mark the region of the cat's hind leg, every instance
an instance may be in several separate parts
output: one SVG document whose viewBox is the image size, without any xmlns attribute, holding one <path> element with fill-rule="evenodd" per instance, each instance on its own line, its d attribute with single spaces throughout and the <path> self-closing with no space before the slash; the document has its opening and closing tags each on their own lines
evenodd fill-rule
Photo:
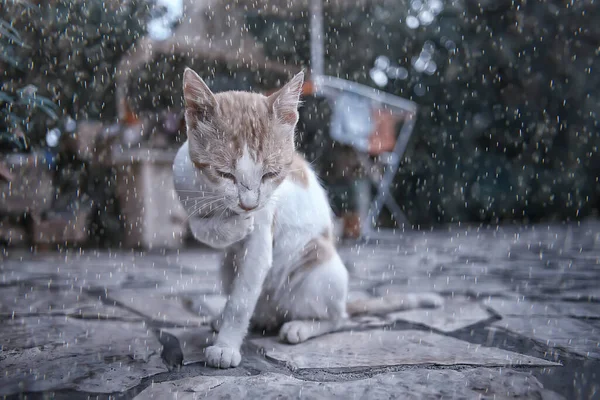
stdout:
<svg viewBox="0 0 600 400">
<path fill-rule="evenodd" d="M 294 271 L 294 277 L 290 280 L 289 293 L 280 298 L 280 307 L 286 310 L 285 322 L 280 329 L 279 337 L 283 341 L 294 344 L 338 330 L 347 319 L 346 306 L 348 282 L 348 273 L 341 259 L 331 243 L 329 250 L 321 249 L 327 256 L 317 262 L 311 261 L 301 266 Z"/>
</svg>

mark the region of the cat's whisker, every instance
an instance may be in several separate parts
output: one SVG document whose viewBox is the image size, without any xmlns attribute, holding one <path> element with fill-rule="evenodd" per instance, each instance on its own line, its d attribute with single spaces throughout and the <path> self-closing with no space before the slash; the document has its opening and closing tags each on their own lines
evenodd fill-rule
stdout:
<svg viewBox="0 0 600 400">
<path fill-rule="evenodd" d="M 187 222 L 194 214 L 198 214 L 199 215 L 202 210 L 207 207 L 211 206 L 211 205 L 216 203 L 219 201 L 224 199 L 225 198 L 221 197 L 217 199 L 206 203 L 202 203 L 198 205 L 195 205 L 193 210 L 188 216 L 184 222 Z"/>
<path fill-rule="evenodd" d="M 210 196 L 212 197 L 204 196 L 199 196 L 197 197 L 189 197 L 184 199 L 180 198 L 178 199 L 182 202 L 189 202 L 194 201 L 209 200 L 220 199 L 224 197 L 222 196 Z"/>
<path fill-rule="evenodd" d="M 202 205 L 195 205 L 193 209 L 186 219 L 185 218 L 184 223 L 186 222 L 196 214 L 200 214 L 199 213 L 202 207 Z"/>
<path fill-rule="evenodd" d="M 179 198 L 185 197 L 186 198 L 212 198 L 223 197 L 223 195 L 222 194 L 214 193 L 191 193 L 190 195 L 186 194 L 182 195 L 179 195 Z M 193 194 L 199 194 L 201 195 L 197 196 L 192 197 Z"/>
<path fill-rule="evenodd" d="M 311 161 L 307 161 L 310 166 L 312 167 L 321 157 L 322 156 L 318 156 Z"/>
<path fill-rule="evenodd" d="M 229 208 L 223 205 L 222 208 L 224 209 L 220 212 L 222 213 L 217 217 L 216 218 L 218 222 L 219 220 L 219 222 L 223 220 L 224 213 L 228 210 L 228 209 Z M 217 210 L 218 212 L 218 209 Z"/>
<path fill-rule="evenodd" d="M 209 193 L 207 194 L 213 193 L 217 193 L 213 190 L 177 190 L 177 192 L 195 193 L 204 194 Z"/>
<path fill-rule="evenodd" d="M 224 201 L 225 198 L 223 197 L 221 197 L 217 199 L 207 203 L 201 207 L 204 208 L 209 207 L 209 208 L 215 204 L 216 203 L 221 202 L 219 201 Z M 216 207 L 217 210 L 220 207 Z"/>
<path fill-rule="evenodd" d="M 201 201 L 200 199 L 195 199 L 193 204 L 187 203 L 183 203 L 184 206 L 186 206 L 194 208 L 201 208 L 211 204 L 219 200 L 220 199 L 214 199 L 207 202 L 206 199 L 201 199 L 205 201 Z"/>
</svg>

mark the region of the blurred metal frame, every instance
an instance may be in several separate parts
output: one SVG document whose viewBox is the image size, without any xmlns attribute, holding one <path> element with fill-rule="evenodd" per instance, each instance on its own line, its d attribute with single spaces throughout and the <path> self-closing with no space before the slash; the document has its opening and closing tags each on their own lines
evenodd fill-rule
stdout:
<svg viewBox="0 0 600 400">
<path fill-rule="evenodd" d="M 323 9 L 322 0 L 311 0 L 310 9 L 311 72 L 315 95 L 322 96 L 333 102 L 343 93 L 350 93 L 370 100 L 372 109 L 382 109 L 403 117 L 403 125 L 397 138 L 392 152 L 383 154 L 377 157 L 375 162 L 383 166 L 384 172 L 379 182 L 371 181 L 377 188 L 377 194 L 370 204 L 366 215 L 361 215 L 361 233 L 364 239 L 375 236 L 376 230 L 374 230 L 378 218 L 384 207 L 388 208 L 399 226 L 408 229 L 408 220 L 397 203 L 391 195 L 390 188 L 397 173 L 402 159 L 415 125 L 418 106 L 412 101 L 357 83 L 338 78 L 324 75 L 324 48 Z M 373 166 L 370 155 L 359 150 L 361 161 L 369 171 Z"/>
</svg>

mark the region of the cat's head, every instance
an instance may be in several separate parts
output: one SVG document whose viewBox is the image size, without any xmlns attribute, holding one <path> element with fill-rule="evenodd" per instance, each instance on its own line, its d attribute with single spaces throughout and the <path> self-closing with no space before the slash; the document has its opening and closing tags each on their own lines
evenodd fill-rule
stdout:
<svg viewBox="0 0 600 400">
<path fill-rule="evenodd" d="M 304 77 L 302 71 L 290 80 L 282 89 L 268 97 L 256 93 L 244 92 L 227 92 L 214 94 L 197 74 L 188 67 L 184 73 L 183 83 L 185 104 L 185 116 L 191 161 L 209 183 L 211 190 L 224 199 L 225 206 L 237 213 L 243 213 L 262 208 L 271 198 L 273 192 L 283 181 L 289 172 L 294 153 L 294 132 L 298 117 L 299 100 Z"/>
</svg>

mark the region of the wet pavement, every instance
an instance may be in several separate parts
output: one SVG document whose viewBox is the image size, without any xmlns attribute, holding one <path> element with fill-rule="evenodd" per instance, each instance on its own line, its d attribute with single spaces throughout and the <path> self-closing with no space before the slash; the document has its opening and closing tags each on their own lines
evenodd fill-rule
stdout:
<svg viewBox="0 0 600 400">
<path fill-rule="evenodd" d="M 455 226 L 441 230 L 386 234 L 376 241 L 340 244 L 340 251 L 352 275 L 351 297 L 372 296 L 404 292 L 438 292 L 446 298 L 444 308 L 406 311 L 358 318 L 344 331 L 324 336 L 295 346 L 282 344 L 273 336 L 253 332 L 243 345 L 243 362 L 237 369 L 217 370 L 204 366 L 202 349 L 214 339 L 207 322 L 224 306 L 217 269 L 221 255 L 215 251 L 199 248 L 168 252 L 73 250 L 34 254 L 21 250 L 5 250 L 0 269 L 0 398 L 113 398 L 117 399 L 274 398 L 514 398 L 555 399 L 600 398 L 600 222 L 589 221 L 578 224 L 491 228 Z"/>
</svg>

